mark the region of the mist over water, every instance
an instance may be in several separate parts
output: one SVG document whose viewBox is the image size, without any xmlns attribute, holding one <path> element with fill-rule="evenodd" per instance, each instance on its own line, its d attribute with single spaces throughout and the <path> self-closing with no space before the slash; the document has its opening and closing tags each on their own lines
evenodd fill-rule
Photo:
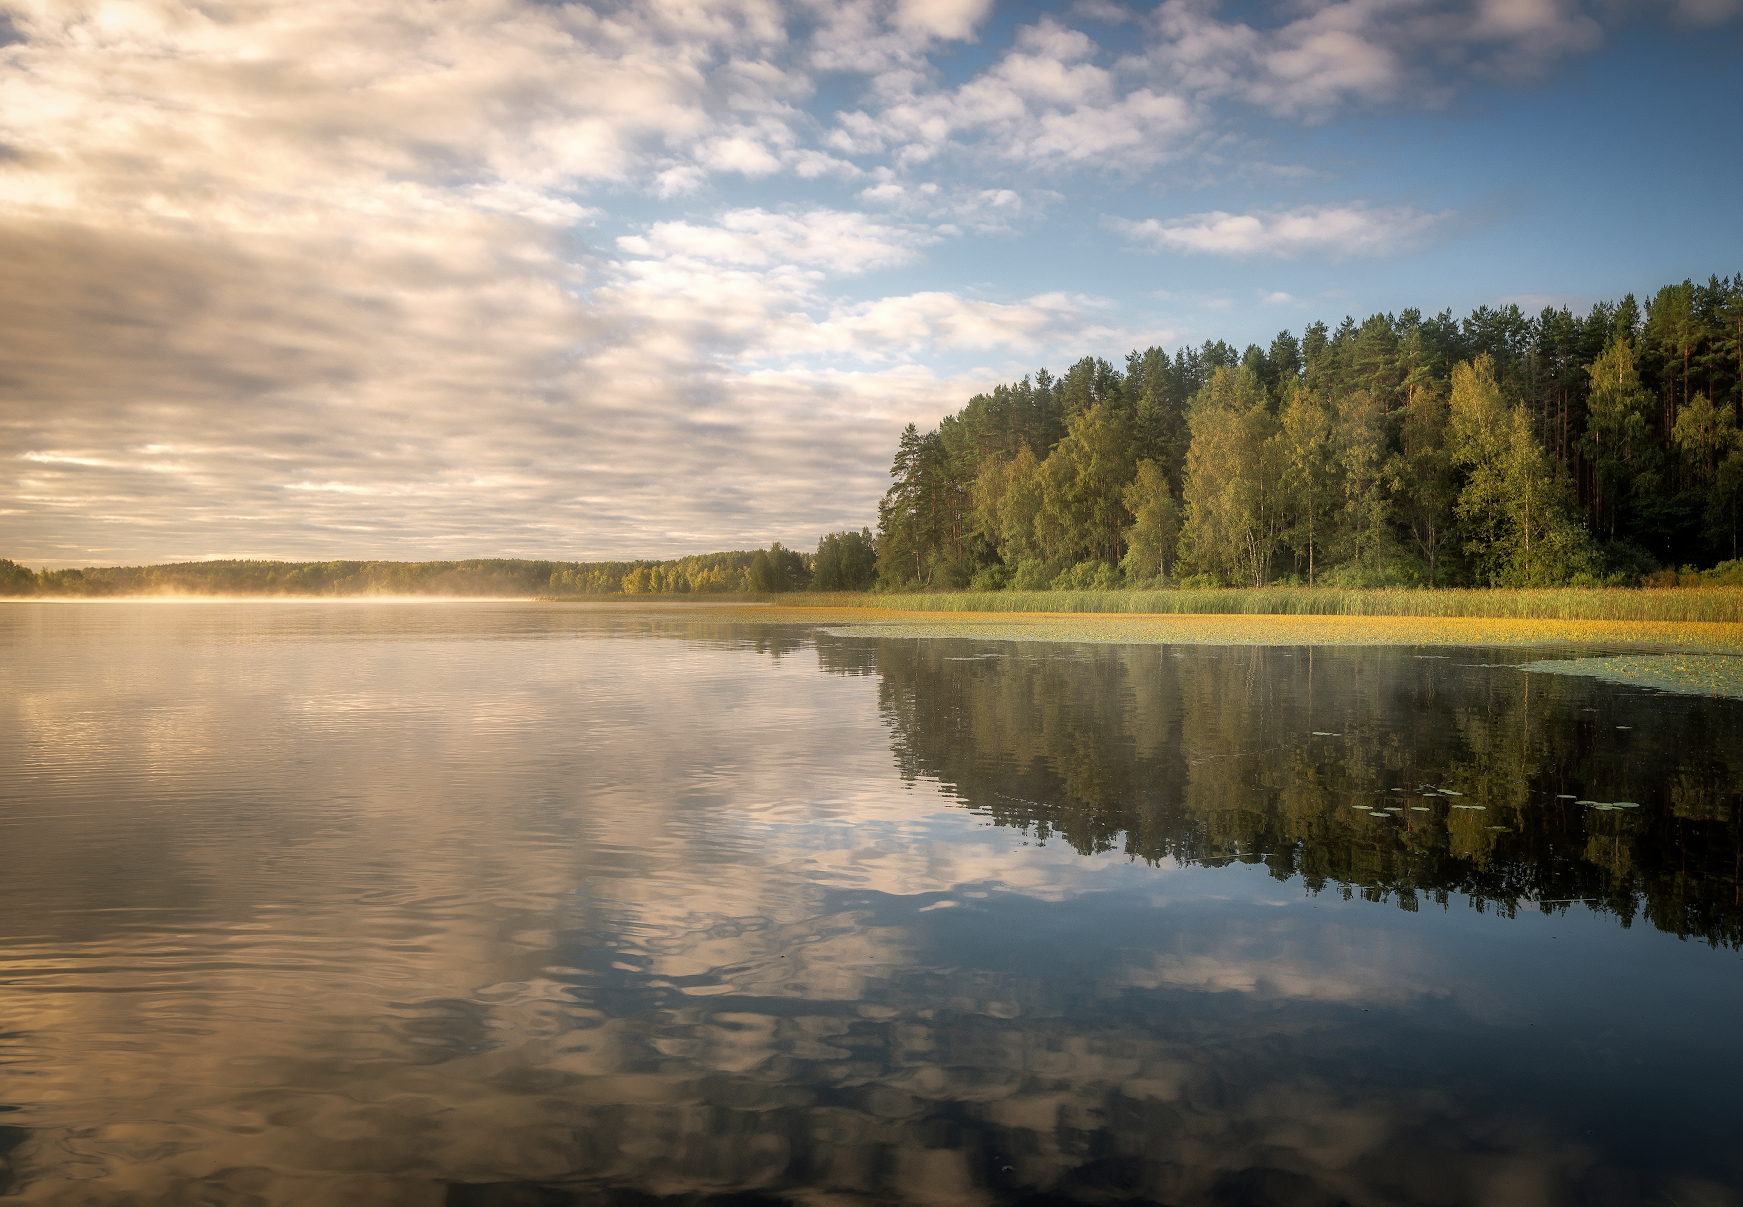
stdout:
<svg viewBox="0 0 1743 1207">
<path fill-rule="evenodd" d="M 13 605 L 0 613 L 0 1195 L 42 1203 L 461 1204 L 824 1201 L 1349 1204 L 1739 1203 L 1742 1072 L 1742 704 L 1519 670 L 1543 651 L 1106 646 L 858 637 L 683 608 L 595 609 L 500 603 Z"/>
</svg>

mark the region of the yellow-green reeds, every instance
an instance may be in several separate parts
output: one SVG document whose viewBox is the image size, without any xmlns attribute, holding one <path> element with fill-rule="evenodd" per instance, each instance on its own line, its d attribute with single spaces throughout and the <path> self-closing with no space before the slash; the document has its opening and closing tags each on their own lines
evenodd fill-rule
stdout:
<svg viewBox="0 0 1743 1207">
<path fill-rule="evenodd" d="M 850 607 L 906 611 L 1143 614 L 1220 614 L 1387 616 L 1743 623 L 1743 588 L 1725 587 L 1638 590 L 1617 588 L 1471 589 L 1357 589 L 1277 587 L 1273 588 L 1081 591 L 1028 591 L 905 593 L 799 593 L 762 599 L 799 606 Z"/>
</svg>

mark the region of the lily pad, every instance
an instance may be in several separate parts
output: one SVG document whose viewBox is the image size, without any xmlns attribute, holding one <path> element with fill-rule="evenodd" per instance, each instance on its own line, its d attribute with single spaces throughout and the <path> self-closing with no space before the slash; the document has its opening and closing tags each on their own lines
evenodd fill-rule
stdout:
<svg viewBox="0 0 1743 1207">
<path fill-rule="evenodd" d="M 1521 669 L 1526 671 L 1589 676 L 1603 680 L 1677 693 L 1736 697 L 1743 697 L 1743 659 L 1727 655 L 1688 653 L 1684 654 L 1647 654 L 1537 661 L 1524 664 Z M 1632 726 L 1615 726 L 1622 731 Z"/>
</svg>

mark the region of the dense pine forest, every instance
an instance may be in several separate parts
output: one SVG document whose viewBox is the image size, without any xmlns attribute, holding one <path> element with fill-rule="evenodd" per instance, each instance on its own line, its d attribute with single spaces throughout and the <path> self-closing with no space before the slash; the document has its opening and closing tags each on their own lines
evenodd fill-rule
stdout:
<svg viewBox="0 0 1743 1207">
<path fill-rule="evenodd" d="M 1743 275 L 1663 287 L 1642 308 L 1633 295 L 1577 315 L 1563 307 L 1529 317 L 1516 306 L 1426 318 L 1415 309 L 1279 334 L 1266 348 L 1211 341 L 1196 349 L 1132 351 L 1122 369 L 1088 356 L 1056 379 L 1045 370 L 975 397 L 931 432 L 904 431 L 879 515 L 878 576 L 881 587 L 1070 588 L 1131 585 L 1526 586 L 1631 584 L 1660 569 L 1736 560 L 1743 498 Z"/>
</svg>

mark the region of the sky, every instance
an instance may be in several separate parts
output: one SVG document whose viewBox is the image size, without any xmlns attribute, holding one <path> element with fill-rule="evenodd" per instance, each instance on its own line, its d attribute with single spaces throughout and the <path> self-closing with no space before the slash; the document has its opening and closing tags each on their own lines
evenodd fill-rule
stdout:
<svg viewBox="0 0 1743 1207">
<path fill-rule="evenodd" d="M 998 381 L 1155 345 L 1268 342 L 1279 330 L 1403 309 L 1574 306 L 1743 269 L 1743 0 L 1285 0 L 1277 4 L 998 3 L 993 0 L 635 0 L 587 5 L 497 0 L 0 1 L 0 556 L 45 568 L 218 559 L 637 558 L 783 544 L 808 550 L 825 531 L 872 526 L 902 425 L 928 427 Z"/>
</svg>

